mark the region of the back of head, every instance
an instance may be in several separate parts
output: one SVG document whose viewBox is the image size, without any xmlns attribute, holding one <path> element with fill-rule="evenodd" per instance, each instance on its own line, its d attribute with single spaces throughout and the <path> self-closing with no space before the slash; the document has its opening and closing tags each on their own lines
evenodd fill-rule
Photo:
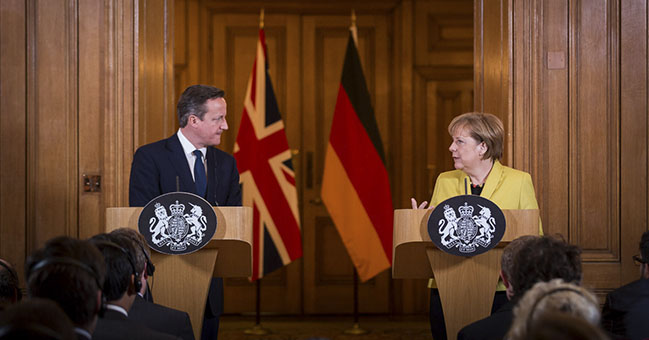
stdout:
<svg viewBox="0 0 649 340">
<path fill-rule="evenodd" d="M 514 259 L 519 252 L 522 249 L 527 245 L 527 243 L 537 238 L 537 236 L 529 235 L 524 235 L 513 240 L 503 249 L 503 253 L 501 257 L 501 267 L 503 272 L 507 277 L 507 278 L 511 283 L 512 271 L 513 273 Z"/>
<path fill-rule="evenodd" d="M 67 316 L 55 302 L 46 299 L 32 298 L 11 306 L 0 314 L 0 339 L 4 340 L 15 339 L 34 339 L 38 340 L 61 339 L 75 339 L 74 326 Z"/>
<path fill-rule="evenodd" d="M 515 255 L 511 278 L 514 294 L 519 297 L 538 282 L 545 282 L 559 278 L 566 282 L 580 284 L 582 276 L 580 249 L 561 240 L 553 237 L 543 236 L 530 241 Z"/>
<path fill-rule="evenodd" d="M 608 337 L 599 327 L 588 322 L 582 318 L 570 315 L 556 314 L 543 314 L 531 327 L 528 335 L 528 339 L 533 340 L 608 340 Z"/>
<path fill-rule="evenodd" d="M 125 248 L 132 248 L 133 252 L 131 255 L 135 261 L 136 270 L 140 273 L 143 271 L 148 259 L 150 258 L 150 254 L 148 251 L 148 246 L 144 237 L 136 230 L 128 228 L 121 228 L 114 230 L 110 233 L 111 237 L 115 237 L 118 244 Z"/>
<path fill-rule="evenodd" d="M 131 276 L 135 274 L 134 262 L 130 257 L 128 251 L 116 243 L 116 237 L 108 234 L 100 234 L 92 237 L 89 241 L 95 245 L 103 255 L 107 272 L 103 287 L 104 296 L 108 302 L 119 300 L 126 294 L 131 286 Z"/>
<path fill-rule="evenodd" d="M 516 339 L 528 339 L 531 331 L 536 327 L 542 327 L 542 323 L 543 317 L 547 315 L 570 316 L 579 318 L 592 325 L 598 325 L 600 320 L 600 315 L 598 302 L 595 296 L 590 292 L 582 287 L 572 284 L 563 282 L 560 278 L 547 282 L 539 282 L 532 289 L 528 290 L 518 303 L 514 309 L 514 319 L 507 338 L 511 340 Z"/>
<path fill-rule="evenodd" d="M 8 305 L 18 302 L 22 296 L 19 285 L 19 281 L 18 276 L 14 268 L 7 262 L 1 259 L 0 260 L 0 310 L 4 309 Z"/>
<path fill-rule="evenodd" d="M 106 271 L 101 253 L 91 244 L 87 242 L 62 236 L 49 240 L 44 247 L 33 253 L 26 261 L 26 272 L 28 293 L 32 297 L 39 297 L 53 300 L 61 307 L 76 326 L 86 328 L 93 323 L 100 308 L 97 300 Z"/>
<path fill-rule="evenodd" d="M 649 262 L 649 231 L 645 231 L 642 235 L 641 240 L 639 246 L 641 254 L 642 257 L 644 261 Z"/>
<path fill-rule="evenodd" d="M 194 115 L 202 120 L 206 112 L 206 109 L 204 105 L 209 99 L 224 98 L 224 91 L 215 87 L 206 85 L 193 85 L 186 88 L 179 99 L 177 106 L 177 112 L 179 121 L 179 125 L 181 128 L 186 126 L 190 115 Z"/>
</svg>

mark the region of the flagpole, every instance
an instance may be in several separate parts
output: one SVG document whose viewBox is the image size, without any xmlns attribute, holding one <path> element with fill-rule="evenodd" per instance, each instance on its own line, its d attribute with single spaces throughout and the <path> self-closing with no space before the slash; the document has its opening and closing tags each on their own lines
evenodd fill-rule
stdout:
<svg viewBox="0 0 649 340">
<path fill-rule="evenodd" d="M 362 335 L 368 333 L 368 331 L 360 327 L 359 322 L 358 299 L 358 273 L 354 267 L 353 284 L 353 312 L 354 324 L 352 328 L 344 331 L 345 334 L 352 335 Z"/>
<path fill-rule="evenodd" d="M 363 335 L 369 332 L 359 326 L 358 296 L 358 272 L 354 266 L 353 279 L 353 312 L 354 324 L 352 328 L 344 331 L 345 334 L 352 335 Z M 351 24 L 350 29 L 352 36 L 354 40 L 354 44 L 358 45 L 357 36 L 356 16 L 354 8 L 351 11 Z"/>
<path fill-rule="evenodd" d="M 255 335 L 265 335 L 270 333 L 269 330 L 262 327 L 260 322 L 261 320 L 260 312 L 261 306 L 260 302 L 261 300 L 261 277 L 255 281 L 256 291 L 256 297 L 255 324 L 252 328 L 244 330 L 244 334 Z M 260 19 L 259 26 L 260 30 L 264 30 L 264 7 L 260 11 Z"/>
</svg>

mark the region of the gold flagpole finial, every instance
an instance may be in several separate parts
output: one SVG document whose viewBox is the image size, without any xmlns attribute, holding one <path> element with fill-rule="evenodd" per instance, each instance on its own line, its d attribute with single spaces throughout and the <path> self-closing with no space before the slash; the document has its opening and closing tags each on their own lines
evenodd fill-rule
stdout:
<svg viewBox="0 0 649 340">
<path fill-rule="evenodd" d="M 264 27 L 264 8 L 262 8 L 260 12 L 260 21 L 259 25 L 260 29 L 263 29 Z"/>
<path fill-rule="evenodd" d="M 352 9 L 351 14 L 351 18 L 352 24 L 351 22 L 350 30 L 355 43 L 356 45 L 358 41 L 357 36 L 356 16 L 355 10 L 353 9 Z"/>
</svg>

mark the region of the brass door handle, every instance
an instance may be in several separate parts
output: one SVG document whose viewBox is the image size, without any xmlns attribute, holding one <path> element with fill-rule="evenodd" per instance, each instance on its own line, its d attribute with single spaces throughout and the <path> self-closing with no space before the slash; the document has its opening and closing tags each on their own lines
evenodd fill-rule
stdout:
<svg viewBox="0 0 649 340">
<path fill-rule="evenodd" d="M 323 203 L 322 199 L 319 197 L 317 197 L 317 198 L 309 200 L 309 204 L 310 203 L 314 205 L 322 205 Z"/>
</svg>

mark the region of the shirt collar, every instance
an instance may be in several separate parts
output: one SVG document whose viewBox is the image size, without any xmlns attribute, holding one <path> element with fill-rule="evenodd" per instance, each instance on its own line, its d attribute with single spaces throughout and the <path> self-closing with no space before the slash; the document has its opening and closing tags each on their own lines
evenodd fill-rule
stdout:
<svg viewBox="0 0 649 340">
<path fill-rule="evenodd" d="M 180 128 L 177 133 L 180 142 L 184 152 L 187 155 L 192 155 L 193 157 L 193 151 L 197 149 L 183 134 Z M 203 155 L 203 159 L 205 159 L 207 149 L 208 148 L 204 147 L 199 149 Z"/>
<path fill-rule="evenodd" d="M 82 328 L 78 327 L 75 327 L 74 330 L 74 332 L 81 335 L 85 338 L 87 339 L 91 339 L 92 337 L 90 333 L 86 330 Z"/>
<path fill-rule="evenodd" d="M 127 317 L 128 317 L 128 313 L 127 312 L 123 307 L 116 305 L 111 304 L 107 304 L 106 307 L 106 309 L 112 310 L 120 313 Z"/>
</svg>

